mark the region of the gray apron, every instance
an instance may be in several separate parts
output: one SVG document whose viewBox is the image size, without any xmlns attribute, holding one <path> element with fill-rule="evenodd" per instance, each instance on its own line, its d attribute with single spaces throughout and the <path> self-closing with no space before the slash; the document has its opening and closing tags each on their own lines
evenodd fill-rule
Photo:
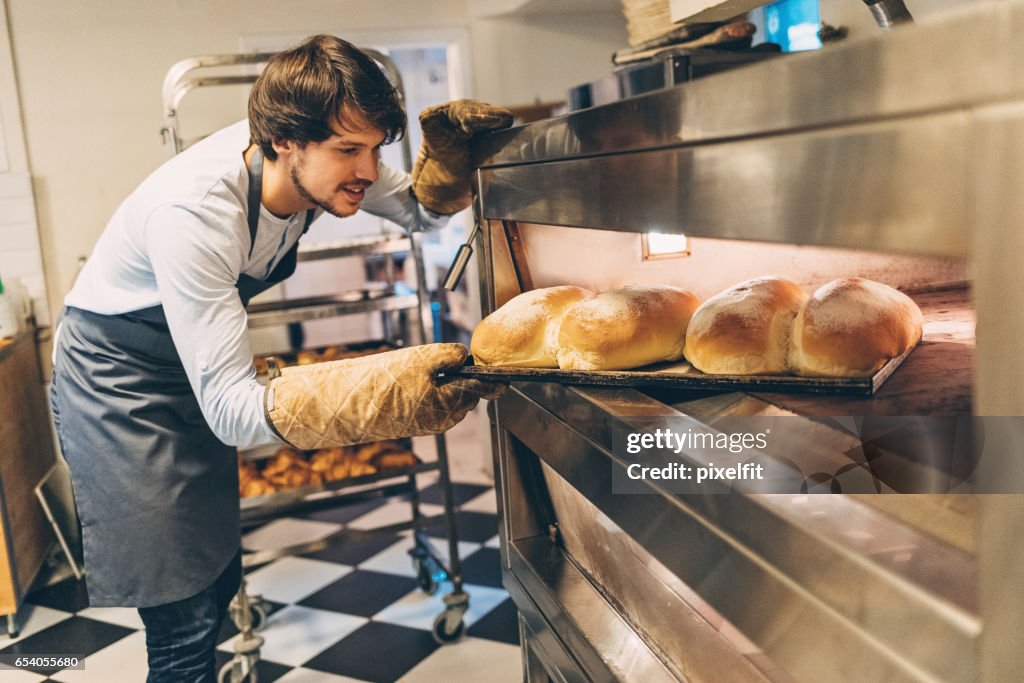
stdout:
<svg viewBox="0 0 1024 683">
<path fill-rule="evenodd" d="M 70 468 L 83 539 L 88 595 L 93 606 L 152 607 L 192 597 L 213 583 L 232 560 L 240 547 L 239 493 L 236 449 L 219 441 L 206 423 L 171 338 L 162 306 L 119 315 L 102 315 L 67 306 L 63 312 L 52 381 L 51 402 L 61 448 Z M 264 281 L 242 274 L 237 285 L 242 303 L 295 272 L 297 243 Z M 247 214 L 252 253 L 258 223 L 262 177 L 262 156 L 258 149 L 250 160 Z M 313 211 L 307 212 L 304 233 L 313 219 Z"/>
</svg>

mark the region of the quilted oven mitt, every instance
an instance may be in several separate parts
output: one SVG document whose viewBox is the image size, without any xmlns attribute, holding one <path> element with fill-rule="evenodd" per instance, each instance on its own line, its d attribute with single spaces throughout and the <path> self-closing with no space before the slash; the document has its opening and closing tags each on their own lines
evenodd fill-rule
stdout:
<svg viewBox="0 0 1024 683">
<path fill-rule="evenodd" d="M 481 398 L 495 398 L 504 390 L 504 386 L 461 377 L 437 387 L 433 379 L 440 371 L 462 365 L 468 353 L 464 345 L 447 343 L 417 346 L 359 358 L 285 368 L 267 387 L 263 404 L 267 419 L 278 436 L 296 448 L 309 450 L 444 432 L 462 420 Z"/>
<path fill-rule="evenodd" d="M 478 133 L 505 128 L 512 124 L 513 116 L 508 110 L 474 100 L 462 99 L 424 109 L 420 116 L 423 140 L 412 174 L 412 189 L 420 203 L 428 209 L 439 214 L 450 215 L 468 207 L 471 202 L 471 184 L 472 168 L 469 151 L 469 140 Z"/>
</svg>

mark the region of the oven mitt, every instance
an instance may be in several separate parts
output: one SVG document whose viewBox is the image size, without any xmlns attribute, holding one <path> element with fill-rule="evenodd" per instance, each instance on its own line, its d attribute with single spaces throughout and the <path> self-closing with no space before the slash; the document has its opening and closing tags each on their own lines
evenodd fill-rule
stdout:
<svg viewBox="0 0 1024 683">
<path fill-rule="evenodd" d="M 444 432 L 462 420 L 481 398 L 495 398 L 503 392 L 504 386 L 468 378 L 458 378 L 436 387 L 434 378 L 440 371 L 462 365 L 468 353 L 464 345 L 447 343 L 422 345 L 358 358 L 285 368 L 267 387 L 264 400 L 265 414 L 275 433 L 286 442 L 299 449 L 309 450 Z"/>
<path fill-rule="evenodd" d="M 451 215 L 469 206 L 471 202 L 471 184 L 472 168 L 469 151 L 469 142 L 475 134 L 505 128 L 511 125 L 513 116 L 508 110 L 473 100 L 461 99 L 425 109 L 419 116 L 423 139 L 412 174 L 412 189 L 419 202 L 432 212 L 444 215 Z"/>
</svg>

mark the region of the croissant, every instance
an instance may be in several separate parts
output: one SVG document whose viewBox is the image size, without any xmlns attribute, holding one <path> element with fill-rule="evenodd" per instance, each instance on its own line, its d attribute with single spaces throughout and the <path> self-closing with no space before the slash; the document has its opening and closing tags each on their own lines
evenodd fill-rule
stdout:
<svg viewBox="0 0 1024 683">
<path fill-rule="evenodd" d="M 385 469 L 411 467 L 419 463 L 419 459 L 411 451 L 405 450 L 403 451 L 397 451 L 382 453 L 375 459 L 374 464 L 381 469 Z"/>
<path fill-rule="evenodd" d="M 251 497 L 275 492 L 277 489 L 273 484 L 261 478 L 257 478 L 248 481 L 240 485 L 240 495 L 243 497 Z"/>
</svg>

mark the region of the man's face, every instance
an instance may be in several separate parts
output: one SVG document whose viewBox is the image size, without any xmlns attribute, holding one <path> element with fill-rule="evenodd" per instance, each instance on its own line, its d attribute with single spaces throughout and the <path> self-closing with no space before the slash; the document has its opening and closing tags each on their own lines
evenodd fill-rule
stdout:
<svg viewBox="0 0 1024 683">
<path fill-rule="evenodd" d="M 332 126 L 334 134 L 324 141 L 310 143 L 303 147 L 294 146 L 289 172 L 295 190 L 305 201 L 343 219 L 357 212 L 369 186 L 377 180 L 380 147 L 385 137 L 384 133 L 367 122 L 364 117 L 346 108 Z"/>
</svg>

